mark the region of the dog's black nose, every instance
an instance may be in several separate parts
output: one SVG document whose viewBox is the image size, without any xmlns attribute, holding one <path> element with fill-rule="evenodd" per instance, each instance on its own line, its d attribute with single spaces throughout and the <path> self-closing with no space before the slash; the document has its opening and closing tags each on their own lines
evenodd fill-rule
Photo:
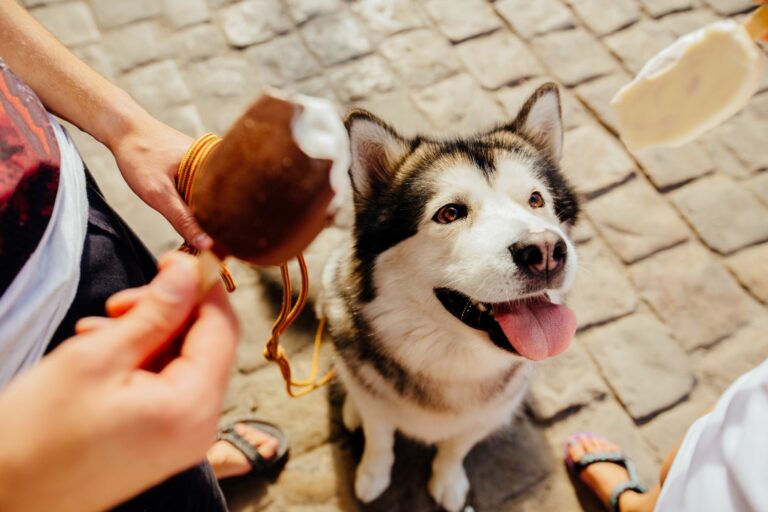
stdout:
<svg viewBox="0 0 768 512">
<path fill-rule="evenodd" d="M 567 245 L 561 237 L 553 232 L 546 231 L 541 233 L 534 234 L 513 244 L 509 247 L 514 263 L 526 274 L 550 281 L 558 276 L 564 268 L 567 258 Z"/>
</svg>

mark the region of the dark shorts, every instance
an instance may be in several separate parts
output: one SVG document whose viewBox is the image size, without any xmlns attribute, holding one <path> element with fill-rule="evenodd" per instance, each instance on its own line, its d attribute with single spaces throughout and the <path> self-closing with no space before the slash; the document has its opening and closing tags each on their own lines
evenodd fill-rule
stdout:
<svg viewBox="0 0 768 512">
<path fill-rule="evenodd" d="M 88 226 L 81 265 L 81 276 L 74 302 L 56 332 L 46 352 L 50 352 L 63 341 L 73 335 L 75 323 L 81 318 L 88 316 L 105 316 L 104 304 L 108 297 L 119 291 L 148 284 L 156 273 L 156 263 L 150 252 L 121 218 L 109 207 L 92 177 L 88 173 L 87 178 L 89 209 Z M 227 510 L 225 500 L 211 468 L 206 462 L 182 472 L 114 509 L 123 512 L 135 511 L 154 512 L 215 512 Z"/>
</svg>

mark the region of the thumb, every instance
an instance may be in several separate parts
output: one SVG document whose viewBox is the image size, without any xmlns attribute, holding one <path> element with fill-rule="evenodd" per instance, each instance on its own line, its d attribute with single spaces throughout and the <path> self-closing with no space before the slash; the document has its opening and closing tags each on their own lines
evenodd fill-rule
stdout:
<svg viewBox="0 0 768 512">
<path fill-rule="evenodd" d="M 172 253 L 163 260 L 160 272 L 150 285 L 146 287 L 146 291 L 130 311 L 114 321 L 113 339 L 115 356 L 121 359 L 125 364 L 134 366 L 143 362 L 152 354 L 176 337 L 186 325 L 187 320 L 197 307 L 199 280 L 198 263 L 194 257 L 180 253 Z"/>
<path fill-rule="evenodd" d="M 159 206 L 163 209 L 161 212 L 171 224 L 178 233 L 193 247 L 199 250 L 203 250 L 210 249 L 212 245 L 212 240 L 203 230 L 197 222 L 188 206 L 175 191 L 168 195 L 164 202 Z"/>
</svg>

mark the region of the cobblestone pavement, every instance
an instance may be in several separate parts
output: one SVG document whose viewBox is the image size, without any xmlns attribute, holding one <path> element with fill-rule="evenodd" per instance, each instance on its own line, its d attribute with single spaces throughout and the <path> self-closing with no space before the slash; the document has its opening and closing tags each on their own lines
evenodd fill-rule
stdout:
<svg viewBox="0 0 768 512">
<path fill-rule="evenodd" d="M 159 118 L 194 136 L 211 129 L 221 134 L 264 83 L 331 98 L 342 110 L 361 104 L 409 133 L 449 134 L 477 129 L 513 116 L 528 93 L 546 78 L 562 83 L 566 131 L 564 168 L 586 197 L 585 216 L 577 232 L 583 266 L 570 300 L 582 325 L 575 343 L 568 352 L 541 365 L 524 412 L 512 428 L 476 448 L 466 460 L 473 486 L 471 502 L 476 511 L 569 511 L 581 508 L 560 461 L 562 440 L 572 431 L 602 431 L 628 449 L 647 482 L 654 480 L 660 460 L 691 421 L 738 375 L 768 356 L 768 150 L 768 85 L 741 114 L 698 141 L 678 149 L 630 155 L 617 138 L 609 98 L 646 59 L 679 35 L 722 16 L 740 16 L 751 6 L 749 0 L 359 0 L 93 0 L 87 1 L 25 0 L 32 13 L 86 61 L 125 88 Z M 225 484 L 234 511 L 359 511 L 350 488 L 363 440 L 340 429 L 337 393 L 326 390 L 296 401 L 285 397 L 278 371 L 261 360 L 262 343 L 275 313 L 275 301 L 251 270 L 235 267 L 239 290 L 232 296 L 244 325 L 245 337 L 224 414 L 228 418 L 254 414 L 280 423 L 291 435 L 292 451 L 287 467 L 268 481 L 252 478 Z M 179 237 L 128 191 L 107 151 L 80 133 L 75 138 L 110 199 L 157 253 L 173 248 Z M 401 440 L 392 489 L 366 510 L 430 511 L 436 508 L 424 491 L 431 451 Z M 306 370 L 314 319 L 308 318 L 285 338 L 296 365 Z"/>
</svg>

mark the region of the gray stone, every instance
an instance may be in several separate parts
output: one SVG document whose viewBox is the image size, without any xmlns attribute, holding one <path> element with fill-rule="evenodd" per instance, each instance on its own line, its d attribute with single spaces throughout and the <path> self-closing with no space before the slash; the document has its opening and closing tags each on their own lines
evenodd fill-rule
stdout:
<svg viewBox="0 0 768 512">
<path fill-rule="evenodd" d="M 632 0 L 612 0 L 608 7 L 604 0 L 566 0 L 580 17 L 588 28 L 599 35 L 608 34 L 633 23 L 639 19 L 640 13 L 637 4 Z"/>
<path fill-rule="evenodd" d="M 585 206 L 591 220 L 610 245 L 625 263 L 631 263 L 656 252 L 682 242 L 688 238 L 688 229 L 675 211 L 648 183 L 641 179 L 633 179 L 627 183 L 589 202 Z"/>
<path fill-rule="evenodd" d="M 717 128 L 715 132 L 734 153 L 747 167 L 752 172 L 768 168 L 768 151 L 765 151 L 765 141 L 763 134 L 768 132 L 768 119 L 760 118 L 748 111 L 744 111 Z"/>
<path fill-rule="evenodd" d="M 678 185 L 712 172 L 715 164 L 711 159 L 705 145 L 698 142 L 692 142 L 680 147 L 673 148 L 667 147 L 661 147 L 643 150 L 636 153 L 635 156 L 639 161 L 645 173 L 657 188 L 664 189 Z"/>
<path fill-rule="evenodd" d="M 672 14 L 663 17 L 660 21 L 668 30 L 678 37 L 682 36 L 716 21 L 720 18 L 710 11 L 701 9 L 686 11 Z M 661 0 L 655 0 L 658 2 Z"/>
<path fill-rule="evenodd" d="M 618 133 L 618 122 L 616 114 L 613 108 L 609 103 L 618 90 L 629 82 L 631 78 L 623 72 L 619 72 L 593 80 L 578 86 L 575 90 L 576 96 L 588 106 L 599 118 L 605 125 L 615 133 Z"/>
<path fill-rule="evenodd" d="M 387 92 L 395 86 L 396 81 L 382 57 L 372 55 L 340 66 L 329 71 L 328 76 L 342 101 L 348 102 L 360 100 L 374 94 Z"/>
<path fill-rule="evenodd" d="M 109 28 L 160 15 L 162 4 L 156 0 L 133 0 L 125 1 L 105 0 L 91 0 L 90 4 L 97 20 L 102 27 Z"/>
<path fill-rule="evenodd" d="M 105 35 L 105 46 L 113 57 L 114 64 L 122 71 L 156 60 L 162 57 L 166 47 L 160 44 L 160 34 L 157 24 L 153 21 L 144 21 L 120 27 L 111 31 Z"/>
<path fill-rule="evenodd" d="M 517 497 L 504 503 L 497 512 L 531 512 L 554 511 L 576 511 L 582 508 L 576 495 L 575 489 L 571 483 L 565 465 L 561 463 L 562 453 L 555 455 L 548 450 L 551 458 L 557 461 L 548 477 L 532 488 L 521 494 Z"/>
<path fill-rule="evenodd" d="M 723 340 L 708 350 L 699 351 L 695 355 L 695 364 L 702 383 L 719 395 L 723 393 L 732 383 L 742 375 L 757 366 L 768 357 L 768 318 L 764 313 L 754 316 L 750 323 L 746 325 L 731 336 Z"/>
<path fill-rule="evenodd" d="M 514 36 L 506 32 L 499 31 L 491 35 L 473 39 L 457 46 L 457 53 L 469 71 L 480 83 L 484 87 L 490 89 L 497 89 L 503 85 L 543 73 L 543 69 L 536 59 L 521 41 Z"/>
<path fill-rule="evenodd" d="M 596 324 L 601 324 L 633 312 L 637 309 L 639 300 L 636 293 L 620 264 L 616 260 L 608 248 L 596 238 L 579 246 L 578 253 L 581 262 L 575 283 L 567 298 L 567 302 L 575 311 L 579 329 L 583 330 Z"/>
<path fill-rule="evenodd" d="M 112 58 L 105 49 L 104 45 L 96 43 L 90 45 L 77 47 L 72 49 L 73 53 L 91 67 L 111 81 L 114 81 L 116 76 L 115 66 Z"/>
<path fill-rule="evenodd" d="M 338 99 L 334 91 L 324 77 L 320 76 L 291 84 L 286 85 L 285 88 L 288 91 L 327 99 L 333 102 L 338 107 L 340 116 L 344 114 L 344 110 L 339 105 Z"/>
<path fill-rule="evenodd" d="M 392 125 L 397 131 L 405 136 L 414 136 L 418 134 L 427 135 L 432 134 L 436 135 L 435 131 L 417 108 L 409 95 L 402 91 L 392 91 L 392 92 L 369 97 L 357 104 L 377 115 Z"/>
<path fill-rule="evenodd" d="M 185 63 L 186 62 L 208 58 L 225 52 L 227 48 L 227 44 L 222 33 L 217 28 L 210 24 L 201 24 L 181 30 L 173 34 L 170 38 L 170 43 L 173 48 L 174 54 L 180 62 Z"/>
<path fill-rule="evenodd" d="M 749 170 L 737 157 L 731 149 L 727 146 L 719 135 L 717 129 L 704 134 L 698 140 L 698 145 L 703 151 L 703 155 L 707 157 L 713 167 L 717 170 L 732 177 L 740 179 L 745 178 L 752 174 Z"/>
<path fill-rule="evenodd" d="M 664 325 L 651 315 L 640 314 L 628 317 L 591 331 L 583 336 L 583 340 L 619 400 L 636 421 L 644 421 L 659 412 L 672 406 L 686 396 L 693 387 L 694 379 L 688 357 Z"/>
<path fill-rule="evenodd" d="M 722 254 L 727 254 L 751 244 L 768 240 L 768 210 L 750 193 L 732 180 L 723 176 L 717 175 L 711 177 L 703 178 L 673 193 L 673 201 L 701 237 L 709 246 Z"/>
<path fill-rule="evenodd" d="M 616 63 L 609 53 L 601 46 L 599 42 L 582 29 L 575 29 L 566 31 L 549 33 L 535 38 L 532 42 L 532 48 L 548 68 L 551 73 L 567 86 L 573 86 L 586 80 L 614 72 L 618 69 Z M 573 56 L 579 54 L 579 59 Z"/>
<path fill-rule="evenodd" d="M 458 42 L 475 36 L 493 31 L 501 27 L 501 22 L 488 2 L 484 0 L 464 0 L 460 2 L 446 2 L 442 0 L 428 0 L 425 4 L 426 11 L 434 20 L 442 32 L 453 42 Z"/>
<path fill-rule="evenodd" d="M 693 0 L 641 0 L 641 3 L 648 12 L 654 17 L 658 18 L 672 12 L 688 9 L 694 6 Z"/>
<path fill-rule="evenodd" d="M 364 0 L 352 3 L 351 8 L 364 21 L 368 28 L 368 32 L 374 40 L 380 40 L 388 36 L 409 30 L 426 26 L 427 22 L 426 17 L 411 0 Z"/>
<path fill-rule="evenodd" d="M 525 102 L 536 89 L 546 82 L 554 81 L 553 79 L 545 78 L 533 78 L 513 87 L 507 87 L 500 89 L 496 96 L 502 104 L 504 108 L 511 118 L 515 117 Z M 565 129 L 571 129 L 593 121 L 593 119 L 580 102 L 575 98 L 571 92 L 561 86 L 559 91 L 560 95 L 562 115 L 562 121 Z"/>
<path fill-rule="evenodd" d="M 712 7 L 718 14 L 725 15 L 730 15 L 746 11 L 755 6 L 751 0 L 704 0 L 706 4 Z"/>
<path fill-rule="evenodd" d="M 591 195 L 599 194 L 609 187 L 619 184 L 630 177 L 633 173 L 636 166 L 624 149 L 621 144 L 602 128 L 593 124 L 588 124 L 565 133 L 562 168 L 580 192 Z"/>
<path fill-rule="evenodd" d="M 610 393 L 605 383 L 601 378 L 597 368 L 582 345 L 581 341 L 576 339 L 566 351 L 559 355 L 536 364 L 538 371 L 532 382 L 528 398 L 528 403 L 536 419 L 540 421 L 548 421 L 565 412 L 574 410 L 598 399 L 602 399 Z"/>
<path fill-rule="evenodd" d="M 176 105 L 184 103 L 191 99 L 190 93 L 175 63 L 169 60 L 165 60 L 134 69 L 124 76 L 123 80 L 128 90 L 138 102 L 151 110 L 157 111 L 170 105 Z"/>
<path fill-rule="evenodd" d="M 745 249 L 732 256 L 727 260 L 727 264 L 732 273 L 736 276 L 740 283 L 745 287 L 756 297 L 761 301 L 768 304 L 768 243 Z"/>
<path fill-rule="evenodd" d="M 235 47 L 244 47 L 269 40 L 276 35 L 287 32 L 291 27 L 291 22 L 284 10 L 279 0 L 245 0 L 224 8 L 217 13 L 223 31 L 228 42 Z"/>
<path fill-rule="evenodd" d="M 174 107 L 164 112 L 158 114 L 158 118 L 162 121 L 182 132 L 193 137 L 197 137 L 204 134 L 206 131 L 197 108 L 193 105 L 183 105 L 185 106 Z"/>
<path fill-rule="evenodd" d="M 384 41 L 379 48 L 382 55 L 387 59 L 403 81 L 408 85 L 418 87 L 430 85 L 457 72 L 459 68 L 459 64 L 446 41 L 431 30 L 416 30 L 396 35 Z"/>
<path fill-rule="evenodd" d="M 300 37 L 295 34 L 289 34 L 248 48 L 244 52 L 244 54 L 253 67 L 261 82 L 276 86 L 280 86 L 286 83 L 302 80 L 318 74 L 321 69 L 315 58 L 304 45 Z"/>
<path fill-rule="evenodd" d="M 646 63 L 650 59 L 673 42 L 675 38 L 662 23 L 647 20 L 643 20 L 628 28 L 604 38 L 604 42 L 626 65 L 633 74 L 638 72 Z"/>
<path fill-rule="evenodd" d="M 687 243 L 648 258 L 630 267 L 630 274 L 642 297 L 662 320 L 675 331 L 675 335 L 685 349 L 689 350 L 710 345 L 730 334 L 749 321 L 751 302 L 748 296 L 722 266 L 712 259 L 707 251 L 692 243 Z"/>
<path fill-rule="evenodd" d="M 38 8 L 31 11 L 34 17 L 57 37 L 65 46 L 77 46 L 98 41 L 100 34 L 88 5 L 84 2 L 73 2 L 75 3 L 57 4 Z"/>
<path fill-rule="evenodd" d="M 302 27 L 302 33 L 309 47 L 318 57 L 324 65 L 333 65 L 371 52 L 371 45 L 365 36 L 364 30 L 352 15 L 346 12 L 342 12 L 335 14 L 314 19 L 310 21 Z"/>
<path fill-rule="evenodd" d="M 341 7 L 341 0 L 287 0 L 288 7 L 292 17 L 296 23 L 301 24 L 311 19 L 324 14 L 332 13 Z"/>
<path fill-rule="evenodd" d="M 764 172 L 757 175 L 745 182 L 744 186 L 758 197 L 758 199 L 768 206 L 768 172 Z"/>
<path fill-rule="evenodd" d="M 572 240 L 577 244 L 582 244 L 588 242 L 598 235 L 597 234 L 595 229 L 591 222 L 582 215 L 579 219 L 572 231 L 571 236 Z"/>
<path fill-rule="evenodd" d="M 164 0 L 163 7 L 164 16 L 170 25 L 176 29 L 203 22 L 210 19 L 210 15 L 207 4 L 205 0 Z"/>
<path fill-rule="evenodd" d="M 467 75 L 462 74 L 447 79 L 423 90 L 413 97 L 418 107 L 431 121 L 433 125 L 440 128 L 442 134 L 466 134 L 490 127 L 504 119 L 504 113 L 500 106 Z"/>
<path fill-rule="evenodd" d="M 247 94 L 253 95 L 258 89 L 256 82 L 253 78 L 253 74 L 259 72 L 240 54 L 224 56 L 219 56 L 190 64 L 185 73 L 186 78 L 196 95 L 207 100 L 231 97 Z"/>
<path fill-rule="evenodd" d="M 572 27 L 574 23 L 570 10 L 557 0 L 538 0 L 534 2 L 527 0 L 501 0 L 495 2 L 494 6 L 499 15 L 524 39 L 530 39 L 539 34 Z"/>
</svg>

